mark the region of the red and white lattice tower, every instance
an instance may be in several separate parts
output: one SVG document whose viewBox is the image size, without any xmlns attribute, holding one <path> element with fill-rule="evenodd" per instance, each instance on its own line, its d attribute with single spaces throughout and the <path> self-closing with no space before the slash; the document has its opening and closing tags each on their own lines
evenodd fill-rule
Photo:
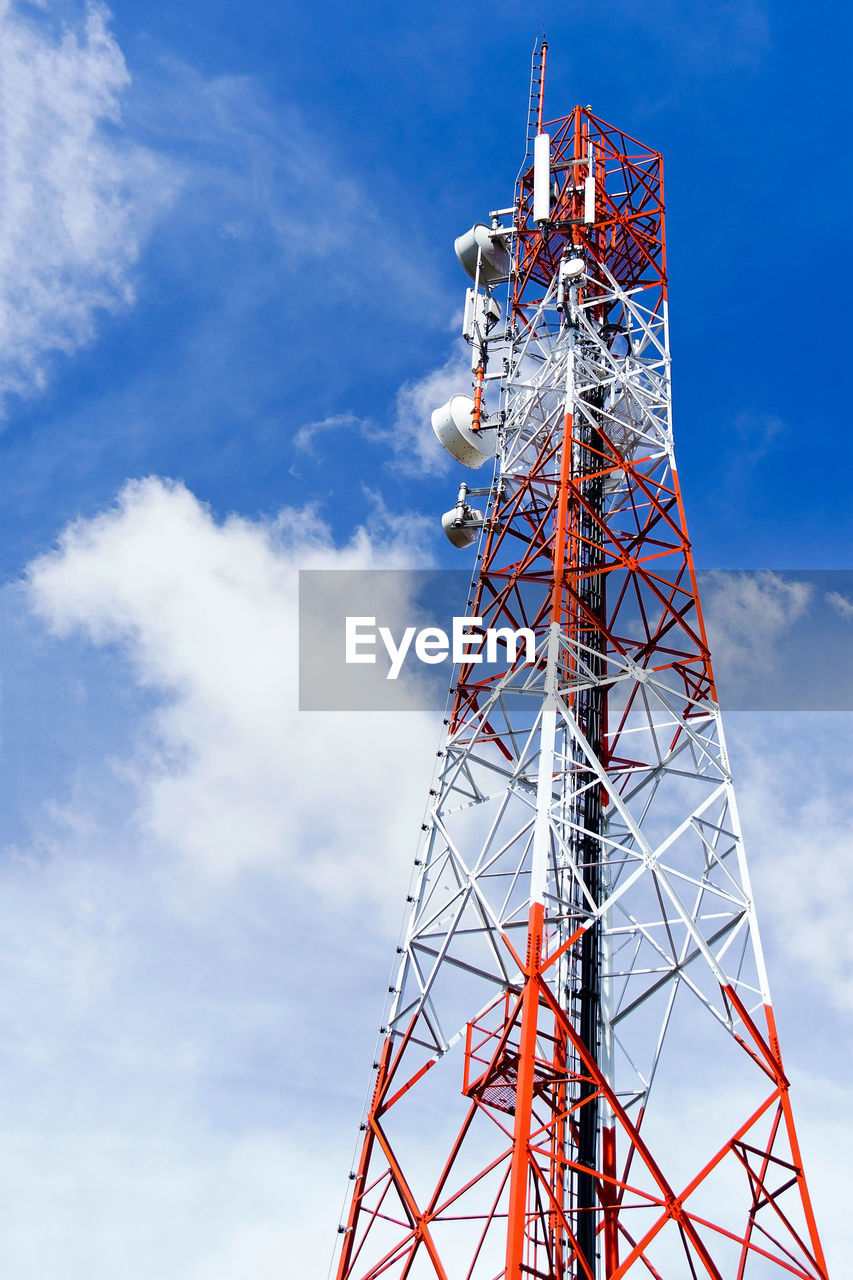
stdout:
<svg viewBox="0 0 853 1280">
<path fill-rule="evenodd" d="M 483 524 L 473 610 L 485 627 L 533 630 L 538 661 L 457 667 L 453 704 L 431 798 L 409 919 L 340 1244 L 337 1279 L 574 1280 L 828 1278 L 802 1165 L 772 1009 L 673 452 L 661 156 L 582 108 L 543 124 L 544 42 L 534 55 L 527 154 L 512 206 L 457 241 L 457 253 L 474 278 L 465 324 L 474 349 L 474 395 L 439 413 L 436 428 L 460 461 L 497 459 Z M 481 524 L 463 489 L 446 531 L 460 543 Z"/>
</svg>

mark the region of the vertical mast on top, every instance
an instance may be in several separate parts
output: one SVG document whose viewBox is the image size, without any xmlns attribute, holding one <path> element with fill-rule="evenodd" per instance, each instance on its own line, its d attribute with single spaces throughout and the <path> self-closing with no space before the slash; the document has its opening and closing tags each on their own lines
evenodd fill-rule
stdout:
<svg viewBox="0 0 853 1280">
<path fill-rule="evenodd" d="M 542 133 L 542 129 L 544 110 L 544 98 L 546 63 L 548 45 L 544 35 L 539 47 L 538 68 L 538 83 L 537 126 L 536 133 Z M 537 64 L 536 55 L 534 51 L 532 78 Z"/>
</svg>

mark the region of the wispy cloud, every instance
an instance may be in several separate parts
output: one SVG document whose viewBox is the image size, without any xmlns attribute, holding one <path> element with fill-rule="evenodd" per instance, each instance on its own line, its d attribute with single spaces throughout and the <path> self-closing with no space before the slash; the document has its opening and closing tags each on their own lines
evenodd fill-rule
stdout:
<svg viewBox="0 0 853 1280">
<path fill-rule="evenodd" d="M 452 465 L 449 456 L 442 448 L 431 429 L 430 421 L 432 411 L 442 405 L 455 393 L 471 393 L 470 353 L 460 340 L 450 355 L 442 364 L 416 379 L 404 383 L 397 393 L 391 426 L 382 435 L 392 450 L 399 469 L 407 474 L 442 475 L 449 471 Z"/>
<path fill-rule="evenodd" d="M 730 502 L 740 503 L 745 495 L 756 483 L 755 475 L 772 455 L 783 446 L 789 435 L 789 426 L 777 415 L 751 412 L 744 410 L 736 414 L 729 428 L 733 444 L 726 467 L 726 485 Z"/>
<path fill-rule="evenodd" d="M 371 301 L 388 316 L 408 317 L 415 302 L 421 324 L 442 328 L 449 298 L 424 268 L 433 251 L 412 231 L 406 241 L 374 190 L 293 107 L 272 103 L 248 76 L 205 77 L 175 59 L 153 62 L 133 81 L 122 51 L 110 29 L 110 12 L 100 3 L 72 14 L 61 27 L 48 10 L 0 0 L 0 80 L 5 108 L 0 117 L 4 196 L 0 217 L 0 403 L 12 393 L 23 397 L 45 386 L 56 354 L 70 355 L 95 338 L 106 316 L 135 305 L 150 232 L 168 210 L 169 270 L 178 293 L 204 278 L 206 288 L 228 295 L 229 327 L 216 307 L 199 338 L 208 368 L 219 319 L 224 353 L 233 343 L 234 319 L 268 304 L 272 295 L 309 331 L 335 306 L 370 315 Z M 313 353 L 318 370 L 323 367 L 322 351 Z M 377 181 L 393 182 L 390 172 Z"/>
<path fill-rule="evenodd" d="M 371 426 L 369 420 L 359 418 L 353 412 L 344 412 L 327 416 L 323 419 L 306 424 L 297 429 L 293 437 L 292 443 L 295 450 L 301 452 L 312 453 L 315 439 L 335 430 L 353 430 L 362 432 Z"/>
<path fill-rule="evenodd" d="M 823 1000 L 848 1014 L 853 1013 L 853 939 L 848 924 L 853 907 L 853 838 L 851 834 L 850 719 L 833 715 L 829 718 L 781 717 L 755 722 L 750 732 L 741 731 L 735 754 L 740 800 L 762 930 L 778 952 L 780 974 L 804 990 L 821 992 Z"/>
<path fill-rule="evenodd" d="M 744 410 L 736 415 L 734 422 L 735 435 L 739 442 L 736 454 L 736 464 L 739 476 L 747 468 L 756 466 L 766 458 L 788 436 L 788 425 L 773 413 L 750 413 Z"/>
<path fill-rule="evenodd" d="M 133 266 L 153 214 L 169 197 L 172 184 L 167 167 L 148 150 L 127 144 L 115 128 L 130 79 L 124 58 L 108 26 L 109 12 L 101 5 L 91 5 L 82 20 L 58 28 L 49 15 L 6 1 L 0 5 L 0 77 L 4 108 L 0 115 L 0 148 L 4 177 L 3 201 L 0 210 L 0 402 L 11 393 L 24 395 L 45 384 L 51 353 L 70 354 L 95 336 L 99 312 L 115 312 L 132 303 L 134 296 Z"/>
<path fill-rule="evenodd" d="M 471 394 L 470 355 L 460 342 L 444 361 L 418 378 L 405 381 L 398 389 L 384 423 L 376 418 L 363 418 L 351 412 L 334 414 L 299 427 L 293 437 L 294 450 L 304 455 L 311 456 L 319 439 L 336 431 L 354 431 L 374 444 L 382 444 L 389 452 L 388 465 L 408 476 L 437 476 L 446 474 L 452 467 L 450 457 L 438 442 L 431 428 L 431 413 L 456 393 Z"/>
<path fill-rule="evenodd" d="M 830 605 L 842 618 L 847 619 L 853 618 L 853 602 L 841 593 L 833 590 L 833 591 L 826 593 L 826 600 Z"/>
<path fill-rule="evenodd" d="M 271 234 L 277 256 L 266 255 L 251 283 L 254 288 L 284 267 L 300 274 L 296 297 L 281 296 L 281 303 L 321 309 L 327 324 L 330 311 L 357 303 L 364 316 L 374 303 L 408 318 L 415 303 L 421 325 L 442 322 L 448 303 L 442 287 L 423 268 L 438 251 L 424 240 L 422 230 L 411 226 L 403 237 L 388 200 L 379 195 L 395 180 L 391 169 L 365 177 L 294 103 L 275 103 L 251 77 L 236 75 L 205 76 L 186 64 L 170 58 L 151 68 L 129 99 L 128 120 L 135 133 L 178 163 L 185 197 L 178 216 L 182 228 L 200 225 L 226 249 L 255 240 L 259 234 Z M 302 287 L 302 277 L 310 281 L 310 292 Z"/>
<path fill-rule="evenodd" d="M 721 0 L 711 5 L 695 0 L 663 0 L 655 6 L 639 5 L 633 0 L 619 0 L 618 7 L 626 21 L 651 30 L 659 40 L 665 32 L 667 49 L 678 58 L 684 68 L 694 73 L 715 74 L 737 67 L 755 65 L 770 47 L 772 35 L 769 8 L 760 0 Z"/>
<path fill-rule="evenodd" d="M 779 416 L 770 414 L 759 414 L 743 411 L 734 418 L 734 430 L 740 442 L 738 456 L 741 465 L 754 465 L 764 459 L 788 433 L 787 425 Z"/>
<path fill-rule="evenodd" d="M 730 572 L 709 572 L 703 575 L 705 609 L 712 652 L 718 663 L 734 679 L 748 679 L 758 673 L 771 674 L 774 642 L 786 633 L 805 612 L 813 595 L 813 586 L 807 581 L 791 581 L 770 571 Z"/>
</svg>

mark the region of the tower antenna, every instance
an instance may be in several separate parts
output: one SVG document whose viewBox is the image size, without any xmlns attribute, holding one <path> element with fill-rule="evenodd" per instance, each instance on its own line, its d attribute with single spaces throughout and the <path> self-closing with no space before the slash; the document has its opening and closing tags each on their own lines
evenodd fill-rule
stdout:
<svg viewBox="0 0 853 1280">
<path fill-rule="evenodd" d="M 545 81 L 546 62 L 548 47 L 544 34 L 540 45 L 539 66 L 539 92 L 537 122 L 537 132 L 541 134 L 543 121 Z"/>
</svg>

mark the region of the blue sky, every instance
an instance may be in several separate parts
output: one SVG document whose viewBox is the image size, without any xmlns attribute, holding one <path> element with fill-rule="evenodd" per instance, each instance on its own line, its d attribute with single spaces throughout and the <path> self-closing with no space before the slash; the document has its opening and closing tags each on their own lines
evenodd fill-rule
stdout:
<svg viewBox="0 0 853 1280">
<path fill-rule="evenodd" d="M 849 248 L 849 15 L 839 3 L 808 11 L 792 4 L 595 3 L 271 6 L 47 3 L 1 3 L 0 376 L 4 499 L 1 680 L 0 1119 L 8 1153 L 0 1179 L 0 1264 L 9 1279 L 160 1276 L 207 1280 L 326 1273 L 438 729 L 430 715 L 300 716 L 295 705 L 295 575 L 299 567 L 460 566 L 438 528 L 457 479 L 432 449 L 428 412 L 466 382 L 457 334 L 464 283 L 451 241 L 489 209 L 507 205 L 523 150 L 530 50 L 544 24 L 551 45 L 545 113 L 561 115 L 579 100 L 665 154 L 677 450 L 697 562 L 706 568 L 849 569 L 851 437 L 845 390 L 846 329 L 834 296 Z M 853 898 L 853 722 L 849 714 L 735 714 L 728 721 L 762 925 L 818 1208 L 831 1259 L 851 1248 L 839 1130 L 853 1136 L 849 1097 L 853 961 L 848 924 Z M 753 604 L 762 644 L 797 619 L 760 590 Z"/>
</svg>

